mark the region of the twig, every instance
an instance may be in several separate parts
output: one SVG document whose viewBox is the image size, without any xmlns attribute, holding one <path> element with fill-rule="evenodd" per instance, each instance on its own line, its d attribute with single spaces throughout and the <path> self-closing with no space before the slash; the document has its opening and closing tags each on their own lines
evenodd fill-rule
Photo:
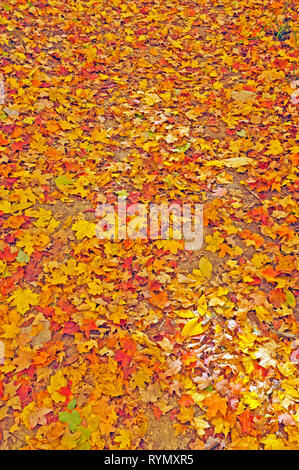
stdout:
<svg viewBox="0 0 299 470">
<path fill-rule="evenodd" d="M 262 201 L 259 197 L 258 195 L 257 195 L 250 189 L 245 185 L 243 185 L 246 190 L 251 194 L 261 203 L 262 203 Z"/>
<path fill-rule="evenodd" d="M 299 336 L 284 332 L 281 332 L 277 330 L 267 322 L 266 322 L 270 330 L 276 334 L 278 336 L 280 336 L 285 337 L 285 338 L 294 340 L 298 338 Z"/>
<path fill-rule="evenodd" d="M 265 322 L 265 323 L 273 333 L 274 333 L 278 336 L 284 337 L 285 338 L 294 340 L 298 338 L 298 336 L 290 333 L 282 332 L 278 330 L 277 330 L 270 324 L 266 321 Z M 264 332 L 262 328 L 261 323 L 256 314 L 253 310 L 252 310 L 248 312 L 247 316 L 250 320 L 254 322 L 260 331 L 264 334 Z"/>
</svg>

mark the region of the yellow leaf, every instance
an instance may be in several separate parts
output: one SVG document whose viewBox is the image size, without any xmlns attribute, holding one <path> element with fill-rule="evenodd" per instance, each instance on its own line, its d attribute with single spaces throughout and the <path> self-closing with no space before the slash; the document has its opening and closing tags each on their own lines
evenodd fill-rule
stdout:
<svg viewBox="0 0 299 470">
<path fill-rule="evenodd" d="M 67 381 L 63 374 L 61 370 L 60 369 L 57 373 L 51 376 L 51 380 L 50 384 L 47 388 L 48 391 L 51 396 L 51 397 L 55 403 L 62 401 L 64 402 L 66 398 L 66 397 L 58 392 L 58 390 L 67 386 Z"/>
<path fill-rule="evenodd" d="M 62 130 L 68 130 L 73 129 L 74 126 L 67 121 L 63 120 L 60 120 L 58 124 Z"/>
<path fill-rule="evenodd" d="M 178 250 L 183 248 L 183 246 L 182 242 L 183 241 L 170 239 L 171 240 L 157 240 L 155 243 L 160 250 L 161 248 L 165 251 L 169 250 L 172 254 L 177 254 Z"/>
<path fill-rule="evenodd" d="M 254 161 L 252 158 L 244 156 L 242 158 L 242 156 L 240 157 L 235 157 L 224 160 L 224 163 L 227 167 L 236 168 L 243 166 L 249 165 L 250 164 Z"/>
<path fill-rule="evenodd" d="M 12 209 L 11 204 L 9 201 L 3 200 L 0 203 L 0 210 L 5 213 L 11 213 Z"/>
<path fill-rule="evenodd" d="M 255 98 L 256 94 L 256 93 L 251 91 L 245 90 L 241 90 L 239 91 L 232 91 L 232 93 L 231 94 L 233 99 L 237 101 L 244 102 L 249 101 Z"/>
<path fill-rule="evenodd" d="M 197 305 L 197 310 L 200 316 L 201 315 L 205 315 L 207 310 L 207 303 L 205 295 L 203 294 L 199 299 Z"/>
<path fill-rule="evenodd" d="M 214 89 L 219 90 L 223 88 L 223 83 L 222 83 L 218 81 L 214 83 L 213 86 Z"/>
<path fill-rule="evenodd" d="M 76 235 L 78 239 L 82 239 L 85 237 L 90 238 L 94 237 L 96 232 L 95 231 L 96 224 L 93 223 L 85 220 L 80 220 L 72 226 L 72 230 L 77 231 Z"/>
<path fill-rule="evenodd" d="M 158 102 L 161 101 L 159 97 L 156 93 L 147 93 L 146 95 L 145 93 L 144 99 L 145 103 L 149 106 L 153 105 Z"/>
<path fill-rule="evenodd" d="M 177 416 L 177 417 L 181 423 L 183 423 L 192 422 L 194 414 L 194 410 L 193 407 L 189 407 L 181 406 L 180 412 Z"/>
<path fill-rule="evenodd" d="M 182 333 L 182 337 L 192 336 L 196 336 L 202 334 L 208 327 L 208 325 L 203 326 L 201 322 L 200 324 L 198 321 L 198 318 L 195 318 L 187 322 L 183 328 Z"/>
<path fill-rule="evenodd" d="M 92 141 L 107 143 L 109 143 L 109 141 L 107 138 L 107 131 L 104 129 L 99 130 L 98 128 L 94 128 L 93 133 L 92 131 L 91 137 Z"/>
<path fill-rule="evenodd" d="M 194 422 L 195 426 L 198 436 L 202 436 L 205 434 L 205 430 L 210 427 L 209 423 L 204 419 L 200 417 L 194 417 Z"/>
<path fill-rule="evenodd" d="M 12 339 L 16 337 L 19 333 L 20 332 L 20 328 L 14 324 L 8 324 L 6 325 L 2 325 L 2 329 L 4 332 L 1 336 L 1 338 L 8 339 Z"/>
<path fill-rule="evenodd" d="M 283 152 L 283 148 L 278 140 L 276 139 L 277 140 L 272 140 L 270 144 L 269 149 L 266 153 L 266 154 L 271 155 L 278 155 L 282 153 Z"/>
<path fill-rule="evenodd" d="M 196 317 L 196 313 L 192 312 L 194 311 L 188 310 L 177 310 L 175 311 L 176 315 L 177 315 L 182 318 L 192 318 Z"/>
<path fill-rule="evenodd" d="M 286 448 L 282 439 L 278 438 L 277 437 L 275 434 L 271 434 L 269 435 L 261 440 L 261 441 L 264 445 L 264 450 L 286 450 Z"/>
<path fill-rule="evenodd" d="M 0 261 L 0 275 L 4 273 L 6 271 L 7 267 L 7 263 L 4 261 Z"/>
<path fill-rule="evenodd" d="M 256 393 L 254 392 L 246 392 L 243 397 L 243 402 L 248 405 L 250 409 L 255 409 L 260 406 L 260 401 L 259 401 Z"/>
<path fill-rule="evenodd" d="M 165 101 L 169 101 L 170 100 L 172 95 L 171 96 L 171 92 L 167 91 L 169 92 L 163 93 L 160 94 L 160 95 Z"/>
<path fill-rule="evenodd" d="M 29 289 L 25 289 L 19 288 L 14 291 L 14 292 L 12 296 L 8 299 L 12 304 L 16 306 L 17 310 L 22 314 L 24 314 L 30 307 L 30 305 L 37 305 L 39 301 L 39 295 L 33 292 Z"/>
<path fill-rule="evenodd" d="M 157 148 L 158 144 L 156 141 L 148 141 L 143 144 L 143 149 L 147 152 L 149 153 L 151 150 L 152 148 L 152 150 Z"/>
<path fill-rule="evenodd" d="M 225 238 L 222 238 L 220 233 L 221 232 L 217 231 L 211 235 L 207 235 L 205 238 L 206 244 L 207 242 L 207 247 L 206 249 L 214 253 L 218 250 L 220 249 L 220 245 L 223 243 L 224 239 Z"/>
<path fill-rule="evenodd" d="M 0 410 L 0 421 L 6 417 L 8 413 L 9 407 L 10 406 L 5 405 L 1 407 Z"/>
<path fill-rule="evenodd" d="M 210 279 L 212 274 L 212 265 L 208 259 L 208 258 L 202 256 L 199 262 L 199 269 L 203 277 Z"/>
<path fill-rule="evenodd" d="M 142 79 L 139 83 L 139 87 L 141 90 L 145 90 L 147 88 L 148 82 L 146 79 Z"/>
<path fill-rule="evenodd" d="M 212 424 L 214 425 L 215 429 L 215 433 L 219 434 L 222 433 L 226 436 L 230 430 L 230 424 L 226 421 L 219 417 L 212 419 Z"/>
<path fill-rule="evenodd" d="M 114 440 L 120 444 L 119 449 L 122 450 L 126 449 L 130 449 L 131 443 L 131 431 L 126 429 L 122 429 L 120 430 L 119 431 L 119 435 L 114 438 Z"/>
</svg>

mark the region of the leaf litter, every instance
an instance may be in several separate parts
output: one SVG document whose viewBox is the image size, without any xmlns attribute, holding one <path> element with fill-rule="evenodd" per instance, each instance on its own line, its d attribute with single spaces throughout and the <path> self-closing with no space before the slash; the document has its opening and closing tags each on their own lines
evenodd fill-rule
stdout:
<svg viewBox="0 0 299 470">
<path fill-rule="evenodd" d="M 295 84 L 297 69 L 295 8 L 283 2 L 180 1 L 148 2 L 54 0 L 49 3 L 17 0 L 5 4 L 0 24 L 1 69 L 6 99 L 0 110 L 0 228 L 0 339 L 6 352 L 0 367 L 0 449 L 232 449 L 298 449 L 298 347 L 297 330 L 298 262 L 297 205 L 298 120 Z M 181 240 L 99 240 L 95 234 L 97 204 L 115 204 L 118 195 L 134 203 L 179 201 L 204 205 L 204 244 L 198 252 L 185 251 Z M 288 28 L 273 30 L 274 17 L 280 25 L 286 16 Z"/>
</svg>

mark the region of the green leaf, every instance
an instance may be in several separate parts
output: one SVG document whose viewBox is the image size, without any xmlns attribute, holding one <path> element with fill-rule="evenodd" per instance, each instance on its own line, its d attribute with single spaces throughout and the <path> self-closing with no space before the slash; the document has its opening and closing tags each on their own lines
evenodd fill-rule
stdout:
<svg viewBox="0 0 299 470">
<path fill-rule="evenodd" d="M 24 119 L 23 122 L 25 124 L 30 124 L 30 125 L 35 121 L 34 117 L 28 117 Z"/>
<path fill-rule="evenodd" d="M 188 142 L 185 144 L 180 146 L 176 146 L 176 148 L 171 151 L 175 152 L 183 152 L 183 153 L 187 151 L 190 148 L 191 144 L 192 143 Z"/>
<path fill-rule="evenodd" d="M 90 442 L 85 442 L 83 443 L 78 445 L 75 450 L 89 450 L 91 449 L 91 445 Z"/>
<path fill-rule="evenodd" d="M 68 178 L 64 175 L 60 175 L 54 179 L 55 183 L 58 187 L 63 186 L 67 186 L 73 184 L 73 180 L 69 178 Z"/>
<path fill-rule="evenodd" d="M 76 406 L 76 400 L 75 398 L 69 402 L 67 407 L 69 411 L 70 410 L 73 410 Z"/>
<path fill-rule="evenodd" d="M 154 132 L 150 131 L 145 132 L 147 133 L 149 139 L 150 138 L 154 138 L 155 135 Z"/>
<path fill-rule="evenodd" d="M 246 137 L 246 132 L 243 128 L 242 130 L 236 132 L 237 135 L 241 137 Z"/>
<path fill-rule="evenodd" d="M 119 191 L 116 191 L 116 193 L 120 199 L 125 199 L 128 195 L 129 193 L 125 190 L 123 189 Z"/>
<path fill-rule="evenodd" d="M 291 291 L 289 290 L 287 290 L 285 291 L 286 295 L 287 304 L 293 308 L 296 306 L 296 301 L 295 297 Z"/>
<path fill-rule="evenodd" d="M 91 431 L 88 429 L 81 426 L 78 426 L 76 430 L 81 432 L 81 435 L 78 441 L 76 448 L 76 450 L 90 450 L 90 444 L 89 440 L 91 435 Z"/>
<path fill-rule="evenodd" d="M 82 420 L 77 410 L 72 410 L 71 414 L 69 411 L 59 412 L 59 420 L 63 423 L 67 423 L 71 432 L 74 432 L 79 425 L 80 425 Z"/>
<path fill-rule="evenodd" d="M 87 440 L 90 439 L 91 433 L 91 431 L 87 428 L 85 428 L 81 426 L 79 426 L 77 430 L 81 432 L 81 435 L 79 443 L 80 441 L 82 442 Z"/>
<path fill-rule="evenodd" d="M 173 182 L 170 176 L 167 176 L 164 180 L 167 184 L 170 189 L 173 185 Z"/>
<path fill-rule="evenodd" d="M 22 249 L 19 249 L 19 250 L 16 260 L 21 263 L 27 263 L 29 261 L 30 257 L 25 253 L 24 253 Z"/>
</svg>

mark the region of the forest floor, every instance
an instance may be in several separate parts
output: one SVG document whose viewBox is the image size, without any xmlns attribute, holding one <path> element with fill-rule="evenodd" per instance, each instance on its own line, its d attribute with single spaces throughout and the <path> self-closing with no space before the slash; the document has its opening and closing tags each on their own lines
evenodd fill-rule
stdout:
<svg viewBox="0 0 299 470">
<path fill-rule="evenodd" d="M 129 1 L 113 0 L 15 0 L 4 2 L 0 22 L 1 75 L 0 141 L 0 449 L 191 449 L 298 450 L 298 310 L 295 304 L 298 293 L 298 203 L 298 90 L 297 17 L 293 3 L 265 0 L 232 1 L 184 0 Z M 185 238 L 175 238 L 129 237 L 142 223 L 142 207 L 148 215 L 153 204 L 203 207 L 203 243 L 195 249 L 189 249 Z M 127 237 L 100 237 L 101 211 L 117 208 L 119 203 L 126 204 Z M 102 213 L 107 228 L 113 230 L 114 215 Z"/>
</svg>

